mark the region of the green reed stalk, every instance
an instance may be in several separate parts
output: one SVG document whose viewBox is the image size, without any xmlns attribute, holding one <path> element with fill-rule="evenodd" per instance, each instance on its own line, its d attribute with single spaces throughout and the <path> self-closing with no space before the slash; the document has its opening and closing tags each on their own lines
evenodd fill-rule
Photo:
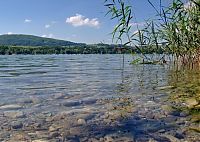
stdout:
<svg viewBox="0 0 200 142">
<path fill-rule="evenodd" d="M 119 39 L 122 44 L 125 38 L 128 41 L 123 44 L 125 47 L 126 45 L 135 46 L 141 54 L 142 52 L 144 59 L 151 60 L 146 57 L 143 53 L 143 47 L 148 48 L 151 50 L 155 47 L 158 51 L 160 47 L 165 53 L 169 53 L 176 57 L 176 62 L 184 65 L 193 64 L 200 65 L 200 0 L 188 0 L 187 4 L 180 0 L 173 0 L 171 4 L 166 7 L 162 6 L 162 1 L 158 0 L 161 6 L 157 9 L 152 2 L 148 0 L 149 4 L 154 8 L 157 14 L 155 19 L 147 21 L 145 26 L 146 27 L 140 30 L 138 27 L 138 33 L 132 33 L 131 29 L 132 25 L 129 23 L 132 21 L 133 15 L 132 11 L 132 7 L 127 4 L 125 0 L 105 0 L 105 5 L 109 9 L 107 14 L 111 14 L 112 15 L 111 19 L 118 19 L 118 24 L 113 31 L 113 40 L 117 37 L 117 43 Z M 167 46 L 162 46 L 165 44 Z"/>
</svg>

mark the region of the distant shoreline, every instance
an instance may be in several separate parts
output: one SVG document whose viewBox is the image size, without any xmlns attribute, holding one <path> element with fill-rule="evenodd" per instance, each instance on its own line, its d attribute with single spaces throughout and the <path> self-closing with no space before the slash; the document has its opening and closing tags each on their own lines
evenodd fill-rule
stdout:
<svg viewBox="0 0 200 142">
<path fill-rule="evenodd" d="M 130 47 L 120 48 L 119 46 L 118 48 L 110 45 L 100 45 L 96 44 L 98 45 L 94 45 L 76 46 L 64 46 L 66 47 L 60 46 L 19 46 L 1 46 L 0 44 L 0 55 L 19 55 L 17 54 L 29 55 L 54 54 L 124 54 L 141 53 L 138 51 Z M 160 49 L 156 49 L 150 48 L 152 49 L 147 48 L 143 48 L 143 53 L 146 54 L 151 54 L 156 53 L 161 54 L 165 53 Z"/>
</svg>

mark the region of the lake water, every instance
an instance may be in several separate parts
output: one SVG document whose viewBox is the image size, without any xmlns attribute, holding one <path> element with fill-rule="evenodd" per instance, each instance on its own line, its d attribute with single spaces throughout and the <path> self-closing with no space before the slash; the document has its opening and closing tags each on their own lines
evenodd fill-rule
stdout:
<svg viewBox="0 0 200 142">
<path fill-rule="evenodd" d="M 129 65 L 133 57 L 129 55 L 124 55 L 124 63 L 123 60 L 123 55 L 15 55 L 11 56 L 0 56 L 0 141 L 45 141 L 92 141 L 150 141 L 199 141 L 199 134 L 194 131 L 187 131 L 186 128 L 195 125 L 196 128 L 200 125 L 189 123 L 189 118 L 175 111 L 172 112 L 168 107 L 170 104 L 167 100 L 172 91 L 170 89 L 174 82 L 172 80 L 173 75 L 169 65 Z"/>
</svg>

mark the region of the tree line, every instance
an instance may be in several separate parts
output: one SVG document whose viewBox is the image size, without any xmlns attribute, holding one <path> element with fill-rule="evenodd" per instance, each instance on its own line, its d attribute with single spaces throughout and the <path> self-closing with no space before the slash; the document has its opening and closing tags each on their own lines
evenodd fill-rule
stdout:
<svg viewBox="0 0 200 142">
<path fill-rule="evenodd" d="M 122 48 L 120 45 L 114 45 L 100 44 L 97 44 L 93 45 L 75 46 L 33 46 L 0 46 L 0 55 L 4 55 L 23 54 L 33 54 L 31 55 L 40 54 L 124 54 L 139 53 L 139 50 L 138 52 L 137 48 L 127 46 Z M 163 52 L 161 45 L 159 49 L 155 48 L 141 47 L 144 53 L 149 54 L 155 53 L 162 54 Z"/>
</svg>

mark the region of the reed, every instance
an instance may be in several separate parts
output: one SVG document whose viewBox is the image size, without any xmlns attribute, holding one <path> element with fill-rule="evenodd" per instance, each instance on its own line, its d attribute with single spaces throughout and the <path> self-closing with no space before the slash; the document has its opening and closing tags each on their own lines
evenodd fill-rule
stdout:
<svg viewBox="0 0 200 142">
<path fill-rule="evenodd" d="M 182 0 L 173 0 L 168 6 L 164 6 L 161 0 L 157 0 L 160 4 L 159 8 L 155 7 L 153 3 L 149 0 L 148 2 L 155 10 L 157 14 L 156 14 L 154 19 L 147 20 L 145 27 L 141 29 L 138 27 L 138 32 L 133 33 L 132 28 L 131 22 L 133 21 L 133 16 L 134 14 L 132 8 L 126 0 L 105 0 L 105 6 L 108 7 L 108 13 L 106 13 L 111 15 L 111 19 L 117 19 L 118 23 L 112 33 L 113 39 L 117 42 L 121 42 L 124 46 L 129 45 L 137 48 L 138 51 L 143 55 L 143 59 L 150 61 L 148 57 L 143 54 L 142 49 L 144 47 L 151 49 L 156 47 L 157 49 L 161 48 L 167 54 L 172 54 L 175 63 L 180 64 L 186 66 L 200 66 L 200 0 L 189 0 L 186 2 Z M 159 59 L 164 61 L 164 55 Z"/>
</svg>

